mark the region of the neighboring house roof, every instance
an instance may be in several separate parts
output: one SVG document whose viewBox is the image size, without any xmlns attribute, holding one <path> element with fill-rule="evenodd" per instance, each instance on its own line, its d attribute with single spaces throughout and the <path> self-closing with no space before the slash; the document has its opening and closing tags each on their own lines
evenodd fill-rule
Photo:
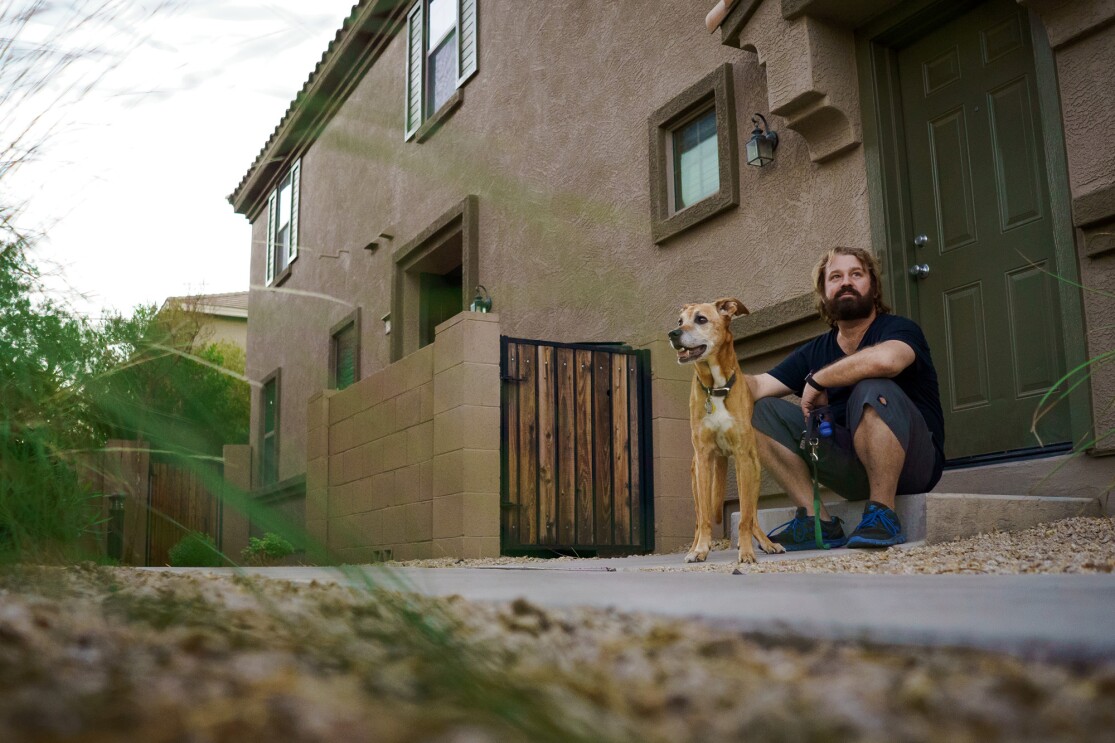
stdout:
<svg viewBox="0 0 1115 743">
<path fill-rule="evenodd" d="M 315 138 L 353 88 L 352 82 L 359 78 L 378 54 L 397 32 L 413 0 L 358 0 L 317 64 L 245 174 L 228 199 L 238 213 L 250 216 L 262 204 L 269 184 L 291 159 Z"/>
<path fill-rule="evenodd" d="M 165 309 L 171 305 L 187 305 L 195 311 L 204 314 L 229 318 L 248 318 L 248 291 L 239 292 L 168 297 L 160 310 Z"/>
</svg>

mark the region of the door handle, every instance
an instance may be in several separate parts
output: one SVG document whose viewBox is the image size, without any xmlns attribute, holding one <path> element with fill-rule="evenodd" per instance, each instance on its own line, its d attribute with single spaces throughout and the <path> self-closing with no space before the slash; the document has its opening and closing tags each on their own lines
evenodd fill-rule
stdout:
<svg viewBox="0 0 1115 743">
<path fill-rule="evenodd" d="M 924 234 L 920 234 L 914 238 L 913 243 L 916 247 L 922 247 L 928 244 L 929 240 L 928 236 Z"/>
<path fill-rule="evenodd" d="M 930 272 L 930 268 L 928 264 L 916 264 L 909 269 L 910 276 L 915 280 L 923 279 L 927 277 Z"/>
</svg>

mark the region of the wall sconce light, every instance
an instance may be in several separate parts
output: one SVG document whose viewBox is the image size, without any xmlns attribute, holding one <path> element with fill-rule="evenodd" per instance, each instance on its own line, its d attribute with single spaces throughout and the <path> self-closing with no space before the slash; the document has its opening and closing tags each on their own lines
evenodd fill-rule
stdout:
<svg viewBox="0 0 1115 743">
<path fill-rule="evenodd" d="M 389 313 L 382 316 L 381 320 L 384 324 L 384 335 L 391 335 L 391 317 Z"/>
<path fill-rule="evenodd" d="M 476 293 L 469 307 L 470 311 L 474 312 L 489 313 L 492 307 L 492 300 L 485 287 L 479 284 L 476 288 Z"/>
<path fill-rule="evenodd" d="M 755 126 L 751 137 L 746 146 L 747 161 L 749 165 L 761 167 L 773 161 L 774 151 L 778 143 L 778 136 L 776 132 L 769 129 L 766 119 L 761 114 L 757 113 L 752 118 L 752 122 Z M 762 120 L 762 129 L 760 129 L 758 119 Z"/>
</svg>

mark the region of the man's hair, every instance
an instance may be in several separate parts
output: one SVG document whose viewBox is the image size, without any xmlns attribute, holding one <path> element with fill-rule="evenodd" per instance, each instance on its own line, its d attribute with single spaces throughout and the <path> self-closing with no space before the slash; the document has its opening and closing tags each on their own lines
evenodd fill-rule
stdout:
<svg viewBox="0 0 1115 743">
<path fill-rule="evenodd" d="M 881 283 L 879 277 L 881 270 L 879 262 L 875 255 L 868 249 L 838 246 L 825 252 L 821 257 L 814 270 L 814 284 L 816 304 L 820 315 L 831 327 L 835 327 L 836 321 L 829 313 L 827 304 L 825 300 L 825 282 L 828 263 L 838 255 L 847 255 L 855 257 L 868 272 L 870 276 L 872 297 L 876 314 L 886 314 L 892 311 L 883 299 Z"/>
</svg>

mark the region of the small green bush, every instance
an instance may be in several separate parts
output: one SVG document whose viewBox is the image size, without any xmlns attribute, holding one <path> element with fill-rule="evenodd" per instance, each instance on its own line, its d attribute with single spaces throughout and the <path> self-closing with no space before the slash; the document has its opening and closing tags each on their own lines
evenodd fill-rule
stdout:
<svg viewBox="0 0 1115 743">
<path fill-rule="evenodd" d="M 223 557 L 212 540 L 208 535 L 195 532 L 187 535 L 169 550 L 168 555 L 170 565 L 174 567 L 221 567 L 224 563 Z"/>
<path fill-rule="evenodd" d="M 295 547 L 287 540 L 274 532 L 266 532 L 262 538 L 250 537 L 248 546 L 242 550 L 241 556 L 246 563 L 254 565 L 268 564 L 279 560 L 293 553 Z"/>
</svg>

